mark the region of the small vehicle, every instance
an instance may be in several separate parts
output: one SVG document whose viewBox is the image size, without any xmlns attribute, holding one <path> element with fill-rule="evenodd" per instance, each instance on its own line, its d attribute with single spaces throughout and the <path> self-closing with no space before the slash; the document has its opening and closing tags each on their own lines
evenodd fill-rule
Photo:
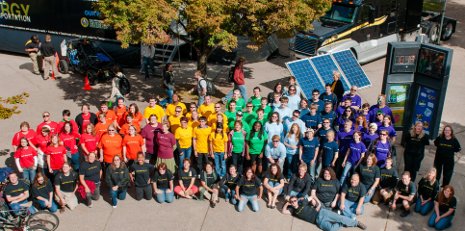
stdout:
<svg viewBox="0 0 465 231">
<path fill-rule="evenodd" d="M 47 211 L 39 211 L 31 215 L 28 208 L 32 206 L 32 202 L 27 203 L 23 205 L 20 210 L 19 214 L 16 218 L 11 215 L 11 211 L 3 200 L 0 200 L 0 230 L 31 231 L 53 231 L 57 229 L 59 225 L 59 218 L 54 214 Z M 0 192 L 3 192 L 4 186 L 7 184 L 3 181 L 0 185 Z"/>
<path fill-rule="evenodd" d="M 112 57 L 101 48 L 97 46 L 92 42 L 85 38 L 83 39 L 79 39 L 63 40 L 61 47 L 62 51 L 62 57 L 59 63 L 59 72 L 66 74 L 71 70 L 75 73 L 79 73 L 83 75 L 87 75 L 91 85 L 95 85 L 96 81 L 103 82 L 110 80 L 114 75 L 112 68 L 114 67 L 115 63 Z"/>
</svg>

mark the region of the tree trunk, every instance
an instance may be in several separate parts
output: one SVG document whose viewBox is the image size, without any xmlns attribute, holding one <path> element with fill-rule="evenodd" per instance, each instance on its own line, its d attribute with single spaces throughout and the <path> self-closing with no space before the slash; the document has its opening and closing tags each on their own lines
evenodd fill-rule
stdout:
<svg viewBox="0 0 465 231">
<path fill-rule="evenodd" d="M 201 71 L 204 77 L 207 73 L 207 67 L 208 51 L 204 50 L 200 52 L 198 52 L 197 69 L 197 70 Z"/>
</svg>

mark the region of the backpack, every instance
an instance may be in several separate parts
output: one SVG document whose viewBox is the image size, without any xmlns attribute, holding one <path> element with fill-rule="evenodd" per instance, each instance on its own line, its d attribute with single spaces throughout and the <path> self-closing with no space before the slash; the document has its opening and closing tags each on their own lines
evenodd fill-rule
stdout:
<svg viewBox="0 0 465 231">
<path fill-rule="evenodd" d="M 0 182 L 6 182 L 7 179 L 9 174 L 13 172 L 13 169 L 8 167 L 2 167 L 4 168 L 0 168 Z"/>
<path fill-rule="evenodd" d="M 228 74 L 228 81 L 229 83 L 233 83 L 235 82 L 234 79 L 235 66 L 232 66 L 229 71 Z"/>
<path fill-rule="evenodd" d="M 204 78 L 199 81 L 199 85 L 200 85 L 200 81 L 204 80 L 206 83 L 207 96 L 208 95 L 214 95 L 216 91 L 214 84 L 209 80 L 205 78 Z"/>
<path fill-rule="evenodd" d="M 126 95 L 126 94 L 130 93 L 131 89 L 131 85 L 129 81 L 126 77 L 125 75 L 120 76 L 116 75 L 116 77 L 118 77 L 120 81 L 119 82 L 119 86 L 118 88 L 120 92 L 122 95 Z"/>
</svg>

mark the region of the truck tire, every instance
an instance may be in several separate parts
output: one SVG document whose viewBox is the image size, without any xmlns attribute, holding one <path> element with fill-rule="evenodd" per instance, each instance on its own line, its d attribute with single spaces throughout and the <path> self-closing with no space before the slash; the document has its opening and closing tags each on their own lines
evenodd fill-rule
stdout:
<svg viewBox="0 0 465 231">
<path fill-rule="evenodd" d="M 60 73 L 64 74 L 68 74 L 69 70 L 69 66 L 67 61 L 63 59 L 59 61 L 58 68 Z"/>
<path fill-rule="evenodd" d="M 452 36 L 455 29 L 453 23 L 449 22 L 447 22 L 443 28 L 441 36 L 441 40 L 444 41 L 445 41 L 449 40 Z"/>
<path fill-rule="evenodd" d="M 430 43 L 437 44 L 437 43 L 439 39 L 439 25 L 435 22 L 433 22 L 430 27 L 428 33 L 428 37 L 430 41 Z"/>
</svg>

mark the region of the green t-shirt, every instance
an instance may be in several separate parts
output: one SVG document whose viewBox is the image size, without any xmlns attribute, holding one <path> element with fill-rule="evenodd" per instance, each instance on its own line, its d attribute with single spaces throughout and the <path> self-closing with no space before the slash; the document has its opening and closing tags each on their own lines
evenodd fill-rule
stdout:
<svg viewBox="0 0 465 231">
<path fill-rule="evenodd" d="M 251 137 L 251 133 L 248 134 L 247 140 L 249 144 L 249 153 L 252 155 L 257 155 L 262 153 L 264 145 L 268 138 L 268 136 L 266 132 L 264 131 L 261 137 L 261 140 L 258 136 L 258 133 L 254 133 L 254 135 L 255 136 Z"/>
<path fill-rule="evenodd" d="M 258 118 L 256 118 L 249 123 L 249 127 L 252 129 L 255 122 L 258 121 L 261 123 L 263 129 L 265 125 L 265 123 L 269 120 L 266 118 L 261 119 L 263 120 L 258 120 Z"/>
<path fill-rule="evenodd" d="M 245 108 L 246 104 L 244 99 L 242 98 L 238 98 L 240 99 L 236 100 L 236 111 L 241 111 Z M 231 100 L 229 100 L 226 106 L 226 108 L 230 109 L 229 108 L 229 105 Z"/>
<path fill-rule="evenodd" d="M 244 149 L 245 144 L 244 143 L 245 138 L 243 132 L 241 131 L 237 132 L 235 131 L 234 130 L 231 138 L 232 146 L 232 152 L 235 153 L 242 153 Z"/>
<path fill-rule="evenodd" d="M 264 118 L 267 119 L 269 118 L 271 111 L 272 113 L 272 108 L 270 106 L 266 106 L 263 110 L 264 110 Z"/>
<path fill-rule="evenodd" d="M 248 102 L 251 102 L 253 105 L 253 111 L 255 111 L 259 109 L 261 105 L 261 97 L 257 97 L 253 96 L 249 98 Z"/>
<path fill-rule="evenodd" d="M 254 112 L 248 113 L 250 112 L 244 112 L 243 115 L 243 119 L 246 123 L 250 125 L 251 122 L 256 120 L 257 118 L 257 114 Z"/>
<path fill-rule="evenodd" d="M 227 123 L 228 126 L 231 130 L 230 124 L 234 124 L 234 122 L 236 118 L 236 112 L 232 112 L 228 110 L 223 114 L 225 114 L 228 120 Z"/>
</svg>

